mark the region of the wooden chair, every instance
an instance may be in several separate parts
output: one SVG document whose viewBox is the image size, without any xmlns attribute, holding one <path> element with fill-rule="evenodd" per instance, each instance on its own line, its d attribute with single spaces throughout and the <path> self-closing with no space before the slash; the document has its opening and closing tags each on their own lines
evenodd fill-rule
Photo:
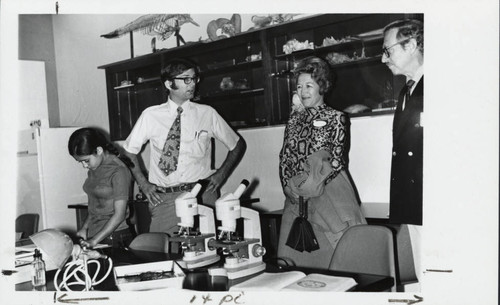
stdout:
<svg viewBox="0 0 500 305">
<path fill-rule="evenodd" d="M 392 231 L 387 227 L 375 225 L 358 225 L 349 228 L 341 238 L 335 250 L 329 270 L 342 271 L 362 273 L 388 276 L 392 276 L 396 282 L 394 242 L 394 237 Z M 394 285 L 391 291 L 396 291 L 396 285 Z"/>
<path fill-rule="evenodd" d="M 135 237 L 133 241 L 130 243 L 129 248 L 133 250 L 141 250 L 145 251 L 158 252 L 169 253 L 169 238 L 168 234 L 160 232 L 150 232 L 148 233 L 144 233 L 139 235 Z"/>
<path fill-rule="evenodd" d="M 15 232 L 18 233 L 22 233 L 20 237 L 20 239 L 24 239 L 38 232 L 39 218 L 39 214 L 33 213 L 29 213 L 27 214 L 23 214 L 19 216 L 16 218 L 15 227 Z"/>
</svg>

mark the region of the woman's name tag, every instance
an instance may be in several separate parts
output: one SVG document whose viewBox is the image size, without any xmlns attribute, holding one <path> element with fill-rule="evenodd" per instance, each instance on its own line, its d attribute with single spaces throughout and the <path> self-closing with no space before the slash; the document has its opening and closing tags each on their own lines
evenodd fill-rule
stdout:
<svg viewBox="0 0 500 305">
<path fill-rule="evenodd" d="M 322 127 L 326 125 L 327 124 L 326 121 L 320 120 L 314 120 L 313 122 L 313 126 L 316 127 Z"/>
</svg>

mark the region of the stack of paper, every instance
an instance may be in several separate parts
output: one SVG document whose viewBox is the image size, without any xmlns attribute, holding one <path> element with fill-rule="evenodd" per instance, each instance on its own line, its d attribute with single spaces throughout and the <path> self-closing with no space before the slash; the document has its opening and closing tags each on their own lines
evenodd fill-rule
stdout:
<svg viewBox="0 0 500 305">
<path fill-rule="evenodd" d="M 15 247 L 15 266 L 17 267 L 22 266 L 28 264 L 30 264 L 33 260 L 34 251 L 36 247 L 34 244 L 29 244 L 31 245 L 19 246 Z"/>
<path fill-rule="evenodd" d="M 31 280 L 32 267 L 31 264 L 34 259 L 33 257 L 36 246 L 33 244 L 29 244 L 31 245 L 17 246 L 15 248 L 15 271 L 13 278 L 15 279 L 15 283 L 19 283 L 29 281 Z"/>
</svg>

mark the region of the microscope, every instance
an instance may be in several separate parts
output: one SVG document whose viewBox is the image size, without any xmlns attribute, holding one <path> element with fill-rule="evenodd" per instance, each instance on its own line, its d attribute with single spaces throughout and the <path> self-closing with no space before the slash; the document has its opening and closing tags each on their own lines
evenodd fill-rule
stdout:
<svg viewBox="0 0 500 305">
<path fill-rule="evenodd" d="M 181 219 L 179 224 L 179 231 L 169 239 L 173 242 L 180 242 L 183 250 L 183 259 L 177 262 L 182 268 L 191 269 L 205 266 L 217 262 L 221 258 L 216 254 L 216 249 L 207 247 L 209 239 L 214 239 L 215 235 L 215 224 L 213 212 L 211 208 L 198 204 L 196 197 L 201 188 L 201 184 L 196 184 L 190 192 L 186 192 L 178 196 L 175 201 L 175 207 L 176 215 Z M 195 217 L 198 216 L 199 224 L 197 229 L 195 229 Z"/>
<path fill-rule="evenodd" d="M 223 268 L 209 268 L 209 274 L 213 276 L 218 275 L 227 276 L 229 280 L 233 280 L 257 274 L 264 271 L 265 265 L 262 258 L 265 253 L 265 248 L 258 243 L 261 242 L 261 233 L 259 213 L 254 210 L 240 206 L 240 202 L 239 198 L 248 185 L 248 181 L 244 180 L 233 193 L 224 194 L 216 202 L 216 218 L 221 221 L 221 226 L 217 227 L 220 232 L 217 240 L 213 239 L 209 241 L 208 246 L 222 249 L 222 253 L 226 256 Z M 243 238 L 235 236 L 237 220 L 243 218 Z"/>
</svg>

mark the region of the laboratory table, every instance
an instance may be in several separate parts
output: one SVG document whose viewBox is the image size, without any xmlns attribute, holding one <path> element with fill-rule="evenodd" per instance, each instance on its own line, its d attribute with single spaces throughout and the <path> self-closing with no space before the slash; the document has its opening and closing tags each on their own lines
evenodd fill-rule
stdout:
<svg viewBox="0 0 500 305">
<path fill-rule="evenodd" d="M 319 270 L 308 268 L 289 267 L 277 266 L 268 262 L 265 272 L 279 272 L 297 270 L 307 273 L 321 273 L 331 275 L 350 277 L 354 278 L 358 284 L 351 291 L 373 292 L 378 291 L 385 291 L 389 289 L 393 286 L 394 281 L 393 277 L 366 274 L 343 272 Z M 108 248 L 99 250 L 112 258 L 114 266 L 122 266 L 132 264 L 144 263 L 167 260 L 173 260 L 181 258 L 179 254 L 170 254 L 155 252 L 116 248 Z M 226 277 L 218 276 L 211 277 L 208 273 L 206 268 L 199 268 L 192 270 L 184 270 L 186 276 L 183 283 L 183 288 L 192 290 L 203 291 L 227 291 L 231 285 L 239 283 L 236 281 L 229 281 Z M 103 282 L 93 288 L 94 290 L 103 291 L 114 291 L 118 290 L 112 273 Z M 48 291 L 56 291 L 53 283 L 56 270 L 47 271 L 47 285 L 42 289 Z M 34 290 L 30 282 L 16 284 L 15 289 L 18 291 L 29 291 Z M 107 269 L 106 260 L 100 259 L 102 265 L 100 270 Z M 73 290 L 77 291 L 79 287 L 74 287 Z M 223 262 L 218 262 L 219 265 Z"/>
</svg>

